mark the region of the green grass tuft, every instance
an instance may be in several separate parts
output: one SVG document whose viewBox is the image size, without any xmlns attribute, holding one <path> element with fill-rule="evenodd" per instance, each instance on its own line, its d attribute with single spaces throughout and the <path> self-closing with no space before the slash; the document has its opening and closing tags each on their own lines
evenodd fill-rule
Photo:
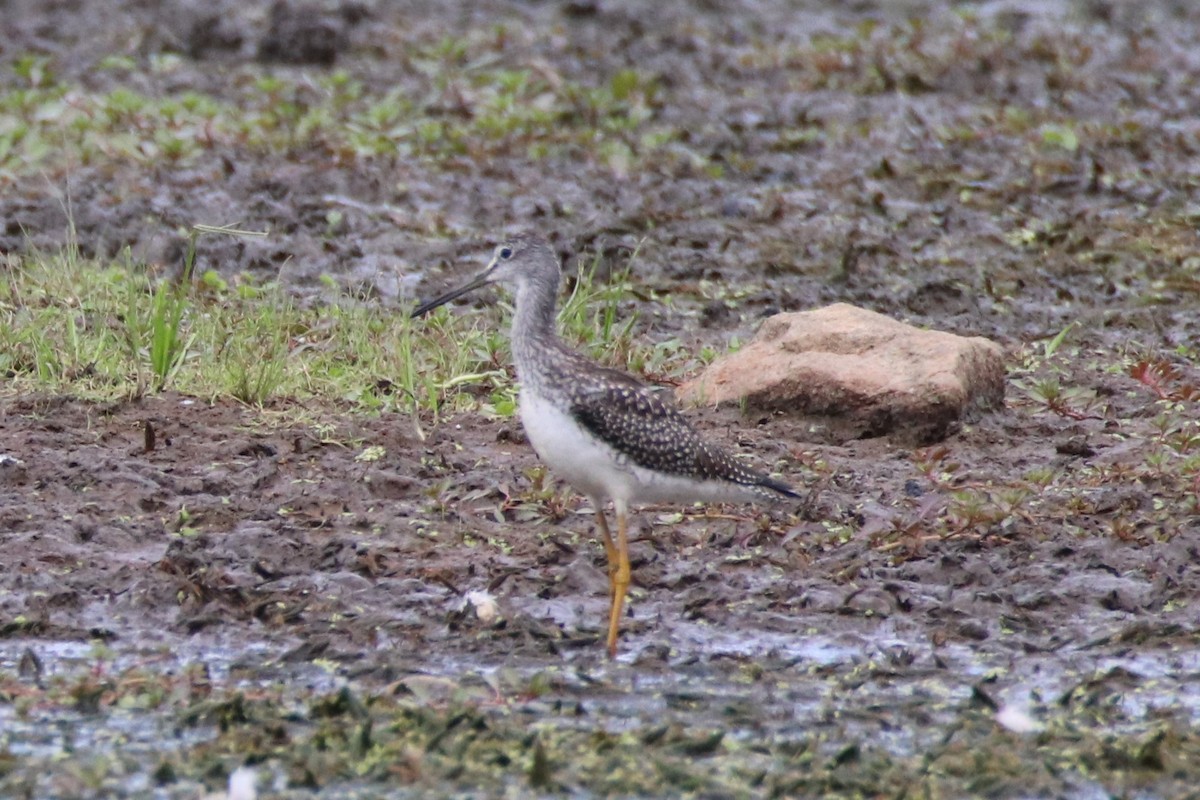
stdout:
<svg viewBox="0 0 1200 800">
<path fill-rule="evenodd" d="M 208 399 L 227 398 L 257 406 L 317 400 L 332 407 L 367 413 L 394 412 L 429 418 L 469 409 L 506 417 L 515 413 L 516 401 L 504 310 L 468 313 L 440 310 L 424 320 L 412 321 L 405 312 L 343 296 L 325 305 L 304 308 L 277 285 L 258 286 L 239 276 L 227 279 L 212 272 L 197 276 L 192 271 L 197 237 L 213 233 L 247 235 L 243 232 L 199 226 L 191 232 L 179 278 L 157 275 L 127 255 L 112 261 L 90 260 L 71 247 L 58 253 L 12 256 L 0 269 L 0 374 L 5 375 L 4 394 L 61 393 L 104 401 L 170 389 Z M 637 316 L 625 313 L 620 304 L 632 292 L 628 265 L 608 281 L 596 280 L 597 258 L 578 274 L 559 317 L 567 340 L 608 364 L 622 368 L 651 363 L 689 364 L 677 350 L 640 344 L 632 336 Z"/>
</svg>

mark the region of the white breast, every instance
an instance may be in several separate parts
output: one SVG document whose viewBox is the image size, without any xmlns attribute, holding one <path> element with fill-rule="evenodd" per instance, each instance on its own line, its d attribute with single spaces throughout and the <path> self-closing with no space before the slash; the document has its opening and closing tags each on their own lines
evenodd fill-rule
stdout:
<svg viewBox="0 0 1200 800">
<path fill-rule="evenodd" d="M 626 459 L 580 426 L 567 412 L 542 398 L 522 391 L 519 400 L 521 418 L 527 435 L 535 451 L 556 476 L 570 484 L 580 492 L 598 500 L 609 498 L 633 499 L 635 478 L 627 467 Z"/>
</svg>

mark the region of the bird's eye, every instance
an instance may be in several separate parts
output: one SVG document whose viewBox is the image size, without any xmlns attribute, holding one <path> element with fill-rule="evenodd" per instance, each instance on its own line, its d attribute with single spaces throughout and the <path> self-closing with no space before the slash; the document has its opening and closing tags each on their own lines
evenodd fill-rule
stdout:
<svg viewBox="0 0 1200 800">
<path fill-rule="evenodd" d="M 511 258 L 513 254 L 512 248 L 508 247 L 503 247 L 499 249 L 499 257 L 503 260 L 507 260 Z"/>
</svg>

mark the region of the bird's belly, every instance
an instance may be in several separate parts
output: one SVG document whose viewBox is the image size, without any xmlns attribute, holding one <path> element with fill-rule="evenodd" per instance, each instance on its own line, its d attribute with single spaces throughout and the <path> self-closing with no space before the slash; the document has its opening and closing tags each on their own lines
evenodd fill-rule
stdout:
<svg viewBox="0 0 1200 800">
<path fill-rule="evenodd" d="M 594 499 L 601 500 L 608 498 L 634 499 L 635 478 L 622 457 L 612 448 L 586 430 L 566 411 L 539 397 L 523 393 L 519 400 L 522 423 L 533 448 L 555 475 L 570 484 L 578 491 Z"/>
</svg>

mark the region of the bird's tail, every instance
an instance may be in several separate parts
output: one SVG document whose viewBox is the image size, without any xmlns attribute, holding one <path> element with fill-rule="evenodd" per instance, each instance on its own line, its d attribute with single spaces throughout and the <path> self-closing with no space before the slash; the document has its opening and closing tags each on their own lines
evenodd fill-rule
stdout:
<svg viewBox="0 0 1200 800">
<path fill-rule="evenodd" d="M 768 476 L 763 476 L 758 485 L 764 488 L 775 492 L 785 497 L 794 498 L 800 498 L 801 494 L 788 484 L 772 478 Z"/>
</svg>

